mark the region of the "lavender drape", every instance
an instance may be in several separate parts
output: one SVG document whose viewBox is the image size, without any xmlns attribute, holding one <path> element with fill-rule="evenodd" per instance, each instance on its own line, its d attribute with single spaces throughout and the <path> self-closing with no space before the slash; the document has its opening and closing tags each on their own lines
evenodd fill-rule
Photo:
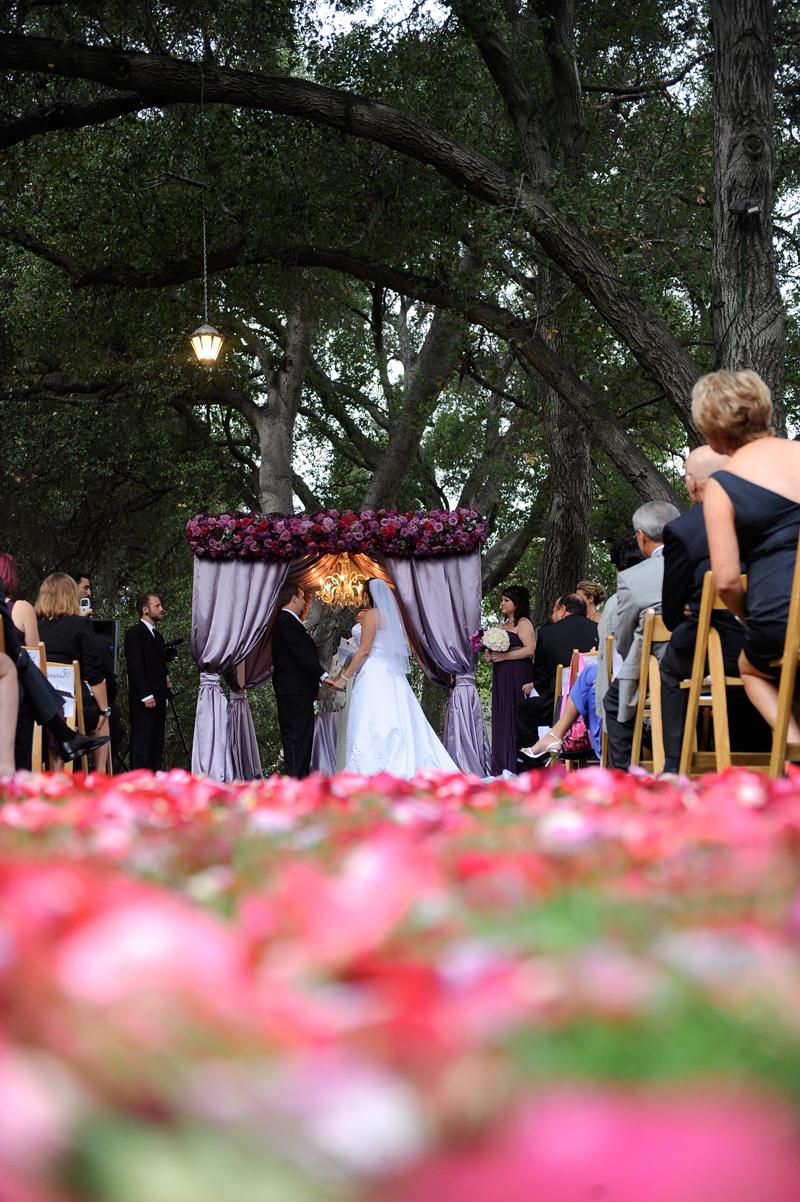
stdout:
<svg viewBox="0 0 800 1202">
<path fill-rule="evenodd" d="M 246 696 L 240 688 L 232 691 L 232 714 L 220 683 L 220 674 L 232 674 L 235 667 L 245 661 L 244 687 L 250 687 L 266 677 L 268 659 L 262 651 L 279 592 L 290 570 L 287 561 L 269 562 L 217 561 L 196 558 L 194 564 L 192 633 L 192 653 L 201 673 L 196 714 L 192 758 L 192 771 L 223 780 L 260 775 L 261 770 L 251 712 Z"/>
<path fill-rule="evenodd" d="M 471 645 L 471 635 L 480 627 L 481 583 L 481 554 L 477 551 L 470 554 L 419 559 L 392 557 L 386 560 L 403 609 L 416 633 L 423 651 L 423 667 L 432 679 L 441 681 L 443 671 L 450 677 L 452 691 L 446 707 L 443 742 L 461 771 L 483 776 L 491 774 L 491 755 L 484 718 L 475 683 L 476 654 Z"/>
<path fill-rule="evenodd" d="M 312 771 L 316 771 L 331 775 L 336 771 L 337 748 L 337 735 L 339 720 L 339 715 L 338 711 L 319 713 L 315 720 L 311 767 Z"/>
<path fill-rule="evenodd" d="M 246 689 L 235 689 L 231 688 L 229 696 L 227 731 L 230 765 L 230 775 L 224 779 L 242 780 L 257 779 L 262 776 L 262 769 L 253 719 L 247 696 Z"/>
</svg>

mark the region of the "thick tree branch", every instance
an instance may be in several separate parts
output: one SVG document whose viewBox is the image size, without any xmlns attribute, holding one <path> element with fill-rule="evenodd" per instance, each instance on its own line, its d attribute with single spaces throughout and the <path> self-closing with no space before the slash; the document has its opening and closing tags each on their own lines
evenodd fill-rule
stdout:
<svg viewBox="0 0 800 1202">
<path fill-rule="evenodd" d="M 640 297 L 626 285 L 601 249 L 539 192 L 476 151 L 418 119 L 382 103 L 292 77 L 261 76 L 207 64 L 203 68 L 202 84 L 206 103 L 223 103 L 282 113 L 378 142 L 429 165 L 461 189 L 484 203 L 514 213 L 516 222 L 529 230 L 555 264 L 574 282 L 636 356 L 646 374 L 663 386 L 671 405 L 688 419 L 688 398 L 697 373 L 692 360 L 661 318 L 647 314 Z M 131 92 L 157 106 L 200 102 L 201 65 L 162 56 L 13 35 L 0 36 L 0 67 L 10 71 L 30 71 L 83 79 Z"/>
<path fill-rule="evenodd" d="M 125 93 L 92 102 L 49 106 L 20 118 L 0 125 L 0 149 L 6 149 L 38 135 L 58 130 L 83 128 L 87 126 L 103 124 L 117 117 L 141 111 L 149 106 L 148 102 L 135 93 Z"/>
<path fill-rule="evenodd" d="M 591 428 L 598 443 L 636 490 L 646 499 L 664 499 L 676 502 L 677 494 L 673 487 L 628 436 L 605 397 L 590 390 L 539 334 L 534 324 L 501 307 L 469 294 L 461 288 L 453 289 L 441 281 L 370 262 L 354 255 L 327 248 L 280 246 L 249 257 L 248 262 L 275 263 L 287 266 L 323 267 L 342 272 L 371 283 L 378 283 L 402 296 L 412 297 L 441 309 L 447 309 L 499 336 L 510 344 L 521 362 L 537 373 L 571 405 L 577 417 Z M 115 267 L 110 275 L 117 279 L 126 276 L 128 268 Z M 242 262 L 240 252 L 231 252 L 233 262 Z M 138 286 L 156 286 L 149 277 Z M 155 273 L 156 279 L 161 280 L 161 273 Z"/>
<path fill-rule="evenodd" d="M 325 507 L 321 501 L 317 497 L 303 478 L 296 471 L 292 471 L 292 480 L 294 491 L 301 502 L 306 512 L 311 513 L 317 513 L 322 511 Z"/>
</svg>

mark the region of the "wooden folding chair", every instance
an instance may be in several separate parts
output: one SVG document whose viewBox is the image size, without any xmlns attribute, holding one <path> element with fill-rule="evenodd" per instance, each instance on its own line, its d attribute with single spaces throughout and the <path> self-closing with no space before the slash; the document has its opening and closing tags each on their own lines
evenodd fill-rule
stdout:
<svg viewBox="0 0 800 1202">
<path fill-rule="evenodd" d="M 553 724 L 561 717 L 562 702 L 571 685 L 577 672 L 579 653 L 575 648 L 572 653 L 568 670 L 568 676 L 567 691 L 564 690 L 564 665 L 557 664 L 556 672 L 554 696 Z"/>
<path fill-rule="evenodd" d="M 696 775 L 712 769 L 719 772 L 733 764 L 764 768 L 768 765 L 769 755 L 764 753 L 731 752 L 726 689 L 730 687 L 743 687 L 741 676 L 726 676 L 720 634 L 711 624 L 713 613 L 727 610 L 714 586 L 712 571 L 705 573 L 698 616 L 697 631 L 691 677 L 681 682 L 681 688 L 689 689 L 679 769 L 682 775 Z M 713 726 L 714 750 L 697 750 L 697 719 L 702 708 L 709 712 Z M 746 592 L 747 576 L 741 576 L 742 585 Z"/>
<path fill-rule="evenodd" d="M 800 650 L 800 538 L 798 544 L 792 583 L 783 655 L 771 665 L 781 668 L 778 689 L 778 708 L 768 769 L 769 778 L 775 779 L 782 775 L 787 760 L 800 760 L 800 744 L 787 743 L 788 728 L 792 713 Z"/>
<path fill-rule="evenodd" d="M 47 661 L 46 672 L 51 684 L 64 696 L 64 717 L 68 726 L 82 734 L 86 734 L 84 718 L 81 675 L 79 661 L 73 661 L 71 665 Z M 48 757 L 48 766 L 51 771 L 55 770 L 57 756 L 51 751 Z M 88 757 L 81 756 L 81 766 L 83 771 L 88 772 Z M 73 772 L 73 763 L 69 762 L 63 765 L 61 771 Z"/>
<path fill-rule="evenodd" d="M 43 729 L 38 723 L 34 723 L 33 730 L 31 758 L 31 768 L 33 772 L 41 772 L 43 768 Z M 44 642 L 40 641 L 36 646 L 25 645 L 24 649 L 33 663 L 45 675 L 47 674 L 46 667 L 46 654 Z"/>
<path fill-rule="evenodd" d="M 660 613 L 651 608 L 645 610 L 640 667 L 631 756 L 631 765 L 646 768 L 656 774 L 664 770 L 665 756 L 663 738 L 663 725 L 661 707 L 661 682 L 659 660 L 652 652 L 653 645 L 669 642 L 672 637 Z M 642 760 L 642 748 L 644 724 L 646 718 L 650 718 L 652 759 Z"/>
</svg>

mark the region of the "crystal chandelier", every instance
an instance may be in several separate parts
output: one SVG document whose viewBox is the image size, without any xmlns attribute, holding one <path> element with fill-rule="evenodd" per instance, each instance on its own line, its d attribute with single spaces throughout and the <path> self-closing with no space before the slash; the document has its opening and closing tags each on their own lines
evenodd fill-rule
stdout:
<svg viewBox="0 0 800 1202">
<path fill-rule="evenodd" d="M 323 577 L 317 593 L 319 600 L 335 609 L 340 609 L 358 606 L 361 599 L 363 585 L 366 579 L 365 575 L 359 571 L 347 553 L 343 553 L 339 557 L 336 570 Z"/>
</svg>

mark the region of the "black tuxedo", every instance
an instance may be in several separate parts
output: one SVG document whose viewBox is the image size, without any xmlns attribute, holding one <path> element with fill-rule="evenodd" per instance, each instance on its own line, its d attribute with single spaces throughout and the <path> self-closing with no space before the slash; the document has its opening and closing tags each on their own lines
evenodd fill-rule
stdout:
<svg viewBox="0 0 800 1202">
<path fill-rule="evenodd" d="M 688 691 L 680 688 L 680 682 L 690 676 L 697 634 L 697 621 L 705 573 L 710 569 L 710 558 L 702 504 L 698 503 L 666 526 L 664 531 L 662 613 L 665 624 L 672 632 L 672 638 L 660 665 L 666 770 L 674 772 L 678 769 L 688 695 Z M 740 689 L 728 689 L 729 728 L 733 749 L 759 750 L 768 746 L 766 727 Z M 714 611 L 711 624 L 719 631 L 726 675 L 739 675 L 738 656 L 744 645 L 744 628 L 728 611 Z M 692 615 L 687 617 L 684 610 L 688 604 Z"/>
<path fill-rule="evenodd" d="M 314 641 L 297 616 L 285 609 L 279 612 L 272 627 L 271 640 L 273 671 L 272 679 L 277 701 L 278 719 L 284 753 L 286 775 L 302 778 L 310 773 L 314 726 L 314 702 L 318 694 L 323 671 Z"/>
<path fill-rule="evenodd" d="M 533 662 L 533 685 L 540 696 L 519 702 L 517 706 L 517 727 L 518 745 L 529 745 L 537 740 L 539 726 L 552 724 L 555 695 L 555 680 L 558 665 L 569 666 L 574 649 L 583 652 L 594 649 L 598 642 L 598 625 L 583 615 L 569 614 L 560 620 L 543 626 L 538 633 Z"/>
<path fill-rule="evenodd" d="M 149 768 L 155 771 L 161 769 L 164 745 L 167 693 L 167 665 L 164 640 L 156 628 L 152 632 L 144 622 L 140 621 L 126 632 L 124 642 L 127 669 L 131 736 L 131 768 Z M 144 706 L 143 699 L 151 695 L 156 703 L 154 707 Z"/>
</svg>

